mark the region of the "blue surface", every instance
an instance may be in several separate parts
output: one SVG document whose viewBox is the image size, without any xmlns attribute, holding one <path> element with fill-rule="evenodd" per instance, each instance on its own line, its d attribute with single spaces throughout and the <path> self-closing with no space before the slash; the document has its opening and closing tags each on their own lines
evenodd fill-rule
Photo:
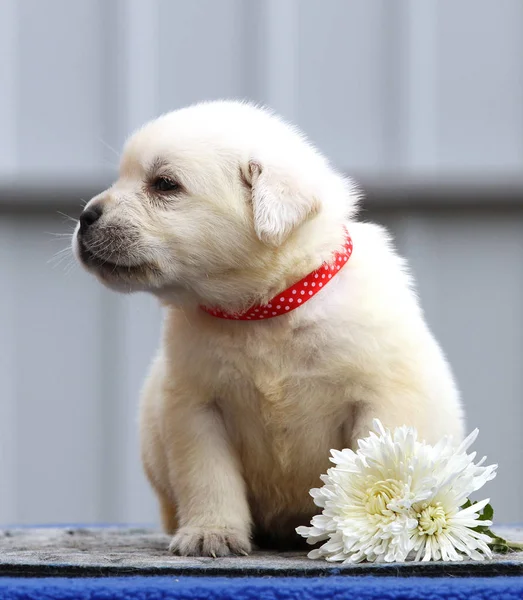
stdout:
<svg viewBox="0 0 523 600">
<path fill-rule="evenodd" d="M 193 600 L 197 599 L 238 600 L 314 600 L 328 598 L 334 600 L 412 600 L 426 598 L 433 600 L 445 599 L 466 600 L 504 600 L 523 599 L 523 577 L 463 578 L 434 578 L 354 577 L 298 578 L 243 578 L 143 577 L 126 577 L 122 578 L 80 578 L 72 579 L 56 578 L 34 579 L 0 578 L 0 600 L 151 600 L 176 599 Z"/>
</svg>

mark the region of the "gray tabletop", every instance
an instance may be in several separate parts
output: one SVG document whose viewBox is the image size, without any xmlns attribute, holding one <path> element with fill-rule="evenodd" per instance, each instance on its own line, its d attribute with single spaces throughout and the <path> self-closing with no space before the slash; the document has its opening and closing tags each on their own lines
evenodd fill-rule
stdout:
<svg viewBox="0 0 523 600">
<path fill-rule="evenodd" d="M 330 575 L 475 576 L 523 575 L 523 552 L 497 556 L 486 562 L 373 564 L 345 565 L 307 558 L 305 553 L 255 552 L 247 557 L 199 558 L 173 556 L 167 551 L 169 540 L 168 536 L 150 529 L 132 528 L 105 528 L 17 528 L 0 530 L 0 576 L 38 577 L 51 576 L 85 577 L 90 576 L 157 575 L 228 576 L 313 576 Z M 495 532 L 515 541 L 523 541 L 523 528 L 499 528 Z"/>
</svg>

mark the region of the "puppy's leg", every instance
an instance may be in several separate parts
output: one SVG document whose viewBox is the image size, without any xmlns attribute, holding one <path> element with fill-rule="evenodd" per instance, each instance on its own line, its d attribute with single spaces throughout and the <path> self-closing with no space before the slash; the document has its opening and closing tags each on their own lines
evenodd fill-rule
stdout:
<svg viewBox="0 0 523 600">
<path fill-rule="evenodd" d="M 463 424 L 461 412 L 449 409 L 446 413 L 440 406 L 437 414 L 433 414 L 427 402 L 427 397 L 421 395 L 409 394 L 406 390 L 399 394 L 383 393 L 383 397 L 367 403 L 356 405 L 353 415 L 353 424 L 349 442 L 351 448 L 356 449 L 358 440 L 368 436 L 370 431 L 374 431 L 373 420 L 378 418 L 384 427 L 392 429 L 405 425 L 416 428 L 418 435 L 418 439 L 434 444 L 446 435 L 451 435 L 458 444 L 463 439 Z"/>
<path fill-rule="evenodd" d="M 143 467 L 148 480 L 156 494 L 159 504 L 161 521 L 164 531 L 169 534 L 174 534 L 178 527 L 178 522 L 175 503 L 170 492 L 166 455 L 161 436 L 161 416 L 160 412 L 162 395 L 163 375 L 163 365 L 161 357 L 157 357 L 153 363 L 148 377 L 143 388 L 140 406 L 140 427 L 141 455 Z"/>
<path fill-rule="evenodd" d="M 373 424 L 374 419 L 379 419 L 384 427 L 393 429 L 405 425 L 413 426 L 420 429 L 420 421 L 411 413 L 406 413 L 395 407 L 393 401 L 389 399 L 389 402 L 372 402 L 363 404 L 359 403 L 354 407 L 352 429 L 349 434 L 349 447 L 356 451 L 358 444 L 358 440 L 369 436 L 370 432 L 375 430 Z"/>
<path fill-rule="evenodd" d="M 178 527 L 178 521 L 177 517 L 176 510 L 173 504 L 169 499 L 162 495 L 158 495 L 159 504 L 160 508 L 160 515 L 162 526 L 164 530 L 167 534 L 173 535 L 176 531 Z"/>
<path fill-rule="evenodd" d="M 223 556 L 229 554 L 247 554 L 250 550 L 250 515 L 239 461 L 230 445 L 222 419 L 214 407 L 203 400 L 197 402 L 194 393 L 178 392 L 173 389 L 163 392 L 171 397 L 164 398 L 166 408 L 162 425 L 162 434 L 168 467 L 169 480 L 173 496 L 176 500 L 179 524 L 179 528 L 170 545 L 171 551 L 182 555 L 199 556 Z"/>
<path fill-rule="evenodd" d="M 159 504 L 160 514 L 160 518 L 163 530 L 170 535 L 174 534 L 178 527 L 178 521 L 176 508 L 174 503 L 160 488 L 157 482 L 157 478 L 153 474 L 152 470 L 143 459 L 143 461 L 146 475 L 156 495 Z"/>
</svg>

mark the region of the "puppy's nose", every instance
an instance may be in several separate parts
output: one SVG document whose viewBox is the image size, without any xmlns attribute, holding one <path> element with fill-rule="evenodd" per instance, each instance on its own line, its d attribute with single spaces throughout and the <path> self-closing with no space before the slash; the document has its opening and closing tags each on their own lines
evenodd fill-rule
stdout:
<svg viewBox="0 0 523 600">
<path fill-rule="evenodd" d="M 79 221 L 80 221 L 80 233 L 84 234 L 90 226 L 98 220 L 101 216 L 103 212 L 101 205 L 96 204 L 86 209 L 81 213 Z"/>
</svg>

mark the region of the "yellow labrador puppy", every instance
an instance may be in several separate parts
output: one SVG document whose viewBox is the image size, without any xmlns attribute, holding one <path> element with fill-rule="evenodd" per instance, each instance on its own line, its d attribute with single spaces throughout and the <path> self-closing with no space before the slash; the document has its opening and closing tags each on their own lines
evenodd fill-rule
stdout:
<svg viewBox="0 0 523 600">
<path fill-rule="evenodd" d="M 77 258 L 104 284 L 120 292 L 147 291 L 157 296 L 166 307 L 163 341 L 144 388 L 141 409 L 142 456 L 146 473 L 158 496 L 164 528 L 172 535 L 171 551 L 184 555 L 221 555 L 250 552 L 252 542 L 289 547 L 298 539 L 293 528 L 308 522 L 316 510 L 307 490 L 319 484 L 319 475 L 328 468 L 330 448 L 354 447 L 359 438 L 367 435 L 376 416 L 389 428 L 405 424 L 417 427 L 421 438 L 434 442 L 447 433 L 462 438 L 464 416 L 449 365 L 423 318 L 404 260 L 397 255 L 384 228 L 356 219 L 358 194 L 351 182 L 338 174 L 302 134 L 267 111 L 242 103 L 224 101 L 200 104 L 161 116 L 135 133 L 124 148 L 118 181 L 87 204 L 72 240 Z"/>
</svg>

